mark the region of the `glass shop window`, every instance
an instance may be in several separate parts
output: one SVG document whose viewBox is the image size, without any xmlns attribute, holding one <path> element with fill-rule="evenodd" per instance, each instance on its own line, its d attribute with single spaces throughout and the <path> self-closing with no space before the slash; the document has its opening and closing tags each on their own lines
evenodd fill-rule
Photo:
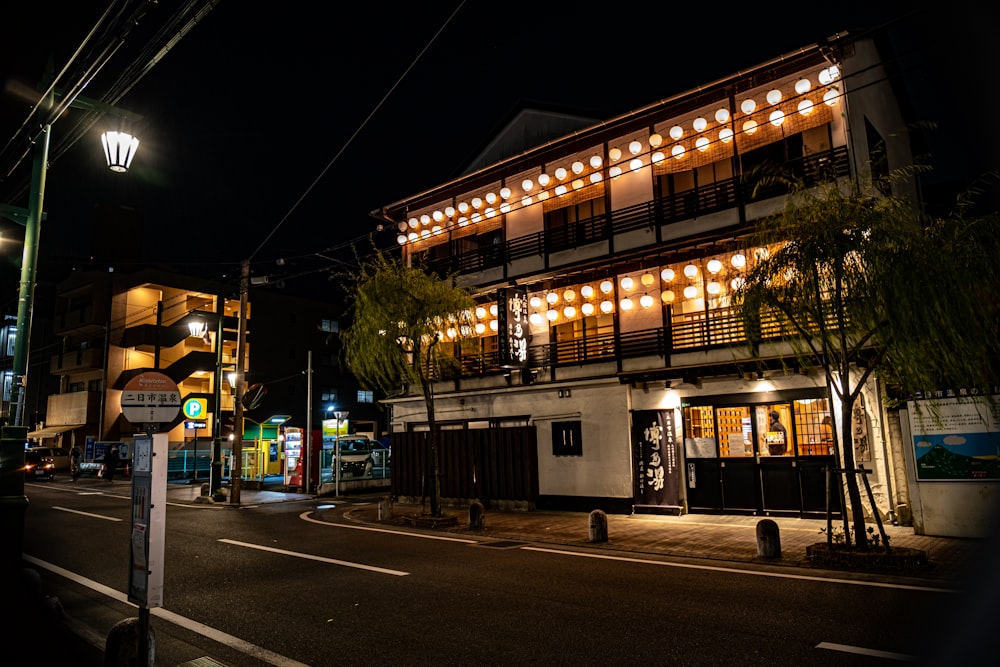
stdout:
<svg viewBox="0 0 1000 667">
<path fill-rule="evenodd" d="M 762 456 L 794 456 L 794 437 L 791 416 L 791 405 L 787 403 L 764 405 L 755 407 L 759 451 Z"/>
<path fill-rule="evenodd" d="M 718 458 L 718 453 L 716 444 L 713 406 L 690 406 L 683 409 L 685 450 L 687 458 Z"/>
<path fill-rule="evenodd" d="M 751 410 L 749 406 L 736 406 L 732 407 L 718 408 L 716 412 L 720 453 L 721 457 L 748 457 L 753 456 L 753 442 L 751 416 Z"/>
<path fill-rule="evenodd" d="M 805 399 L 794 401 L 795 419 L 795 429 L 798 439 L 799 456 L 823 456 L 834 455 L 834 438 L 829 401 L 825 399 Z"/>
</svg>

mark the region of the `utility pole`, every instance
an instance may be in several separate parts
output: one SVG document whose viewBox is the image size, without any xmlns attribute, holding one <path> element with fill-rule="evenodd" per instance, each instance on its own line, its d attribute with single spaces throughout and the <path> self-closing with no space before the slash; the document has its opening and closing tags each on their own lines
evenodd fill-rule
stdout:
<svg viewBox="0 0 1000 667">
<path fill-rule="evenodd" d="M 41 136 L 37 138 L 33 166 L 28 216 L 26 221 L 18 303 L 17 328 L 12 373 L 12 378 L 17 394 L 14 424 L 18 426 L 24 425 L 24 409 L 27 380 L 28 356 L 33 310 L 33 301 L 36 278 L 39 240 L 46 181 L 48 154 L 51 132 L 51 124 L 46 124 L 42 130 Z M 46 102 L 46 110 L 51 104 L 51 97 Z"/>
<path fill-rule="evenodd" d="M 217 316 L 215 344 L 216 364 L 216 371 L 214 381 L 214 405 L 212 438 L 213 438 L 210 480 L 210 491 L 212 495 L 221 487 L 222 469 L 221 425 L 222 427 L 221 390 L 223 379 L 223 348 L 224 326 L 224 297 L 216 294 L 215 303 L 215 311 Z"/>
<path fill-rule="evenodd" d="M 304 489 L 306 493 L 310 492 L 311 479 L 312 437 L 313 390 L 312 377 L 312 352 L 310 349 L 307 356 L 307 402 L 306 425 L 305 451 L 306 459 L 305 467 L 306 477 L 304 485 Z"/>
<path fill-rule="evenodd" d="M 240 307 L 237 346 L 237 361 L 234 415 L 234 434 L 230 475 L 230 504 L 238 506 L 240 502 L 240 497 L 242 477 L 242 451 L 243 423 L 246 357 L 247 317 L 247 304 L 250 268 L 248 259 L 244 259 L 241 264 L 240 283 Z"/>
</svg>

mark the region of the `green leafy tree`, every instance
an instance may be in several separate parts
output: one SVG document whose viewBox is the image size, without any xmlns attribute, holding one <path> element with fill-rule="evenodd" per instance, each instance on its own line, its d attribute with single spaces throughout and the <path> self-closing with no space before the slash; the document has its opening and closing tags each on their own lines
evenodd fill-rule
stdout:
<svg viewBox="0 0 1000 667">
<path fill-rule="evenodd" d="M 346 366 L 365 388 L 376 388 L 390 395 L 406 387 L 419 387 L 427 409 L 432 480 L 429 484 L 430 511 L 433 516 L 441 516 L 440 495 L 440 465 L 434 401 L 434 384 L 457 360 L 441 344 L 444 333 L 451 328 L 458 339 L 471 335 L 473 300 L 468 290 L 456 286 L 450 277 L 443 278 L 421 267 L 411 266 L 381 251 L 377 251 L 361 264 L 352 288 L 353 300 L 349 327 L 342 334 Z"/>
<path fill-rule="evenodd" d="M 902 198 L 844 190 L 839 183 L 794 191 L 784 211 L 761 222 L 750 239 L 749 255 L 756 258 L 733 298 L 733 308 L 741 316 L 751 350 L 757 355 L 767 343 L 786 343 L 804 367 L 821 367 L 840 404 L 839 424 L 845 470 L 856 469 L 850 415 L 864 385 L 874 372 L 903 393 L 959 386 L 990 394 L 991 384 L 997 382 L 998 336 L 998 288 L 1000 284 L 1000 230 L 996 214 L 972 217 L 962 202 L 950 218 L 927 220 Z M 845 483 L 858 547 L 867 547 L 864 516 L 857 476 L 848 473 Z"/>
</svg>

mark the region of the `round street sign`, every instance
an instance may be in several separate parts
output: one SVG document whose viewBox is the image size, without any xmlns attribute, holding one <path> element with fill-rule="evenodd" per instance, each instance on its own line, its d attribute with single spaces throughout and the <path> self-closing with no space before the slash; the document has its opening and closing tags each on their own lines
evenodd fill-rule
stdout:
<svg viewBox="0 0 1000 667">
<path fill-rule="evenodd" d="M 121 399 L 122 411 L 126 419 L 133 424 L 164 424 L 173 421 L 180 410 L 181 402 L 179 390 L 175 382 L 167 376 L 158 372 L 144 372 L 128 382 L 123 390 Z"/>
<path fill-rule="evenodd" d="M 207 411 L 207 403 L 206 399 L 200 398 L 188 398 L 183 405 L 183 412 L 185 417 L 192 420 L 204 419 Z"/>
</svg>

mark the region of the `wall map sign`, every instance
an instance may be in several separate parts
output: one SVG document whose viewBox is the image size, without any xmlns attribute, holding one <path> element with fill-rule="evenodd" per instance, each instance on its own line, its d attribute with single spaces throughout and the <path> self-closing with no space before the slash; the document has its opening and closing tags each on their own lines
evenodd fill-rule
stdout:
<svg viewBox="0 0 1000 667">
<path fill-rule="evenodd" d="M 952 397 L 939 399 L 910 401 L 908 405 L 917 475 L 919 481 L 954 481 L 987 480 L 993 482 L 1000 478 L 1000 410 L 997 403 L 982 397 Z"/>
<path fill-rule="evenodd" d="M 180 411 L 181 401 L 179 390 L 175 382 L 167 376 L 158 372 L 144 372 L 128 382 L 123 390 L 121 399 L 122 411 L 126 419 L 133 424 L 163 424 L 172 422 Z"/>
</svg>

